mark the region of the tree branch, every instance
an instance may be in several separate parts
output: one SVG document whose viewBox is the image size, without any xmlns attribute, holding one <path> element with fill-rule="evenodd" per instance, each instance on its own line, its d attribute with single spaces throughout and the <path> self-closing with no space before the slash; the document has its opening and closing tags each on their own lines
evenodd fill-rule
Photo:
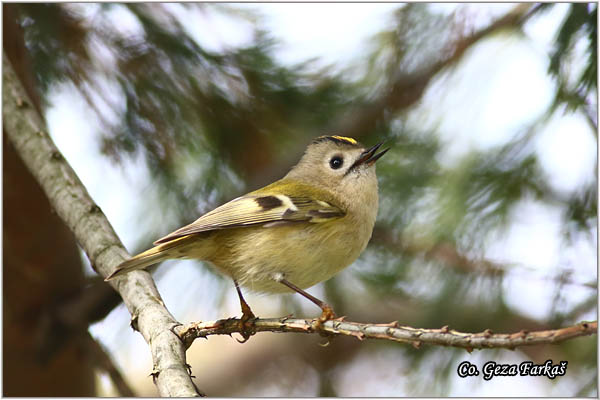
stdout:
<svg viewBox="0 0 600 400">
<path fill-rule="evenodd" d="M 325 322 L 320 330 L 315 328 L 315 321 L 301 319 L 284 318 L 257 319 L 247 322 L 245 330 L 252 334 L 259 332 L 281 332 L 314 333 L 324 334 L 328 336 L 354 336 L 360 340 L 369 339 L 377 339 L 409 343 L 418 349 L 422 344 L 439 345 L 463 348 L 469 351 L 474 349 L 493 348 L 503 348 L 514 349 L 521 346 L 558 343 L 573 338 L 590 335 L 597 333 L 597 321 L 591 322 L 584 322 L 571 326 L 559 329 L 529 332 L 524 330 L 511 334 L 495 333 L 488 329 L 480 333 L 465 333 L 452 330 L 446 326 L 439 329 L 425 329 L 400 326 L 396 321 L 386 324 L 373 324 L 344 321 L 343 318 Z M 234 333 L 240 333 L 242 324 L 240 319 L 232 318 L 208 322 L 201 322 L 178 326 L 174 330 L 188 347 L 197 338 L 205 338 L 211 335 L 230 335 Z"/>
<path fill-rule="evenodd" d="M 3 115 L 4 131 L 26 165 L 45 192 L 57 214 L 74 234 L 79 244 L 86 253 L 93 267 L 100 275 L 105 276 L 119 263 L 128 257 L 127 253 L 112 227 L 98 206 L 94 203 L 81 182 L 49 137 L 45 123 L 33 107 L 5 54 L 3 54 Z M 132 316 L 132 326 L 140 332 L 149 345 L 152 353 L 155 381 L 161 396 L 198 396 L 199 394 L 190 377 L 186 363 L 184 345 L 170 329 L 179 324 L 165 307 L 150 275 L 142 271 L 137 271 L 110 283 L 120 294 Z"/>
<path fill-rule="evenodd" d="M 423 65 L 417 72 L 409 73 L 396 72 L 396 76 L 392 79 L 381 96 L 373 101 L 368 105 L 361 105 L 360 110 L 354 110 L 345 115 L 328 130 L 352 137 L 360 137 L 367 131 L 372 129 L 388 115 L 395 115 L 398 111 L 406 109 L 412 106 L 420 100 L 429 84 L 436 75 L 443 70 L 458 63 L 467 50 L 483 39 L 500 30 L 510 28 L 519 28 L 530 18 L 540 10 L 540 5 L 534 6 L 530 4 L 519 4 L 485 28 L 463 37 L 452 44 L 452 49 L 446 57 L 429 65 Z"/>
<path fill-rule="evenodd" d="M 406 235 L 396 234 L 386 227 L 376 226 L 373 231 L 372 237 L 370 243 L 385 246 L 387 250 L 403 253 L 412 257 L 423 256 L 425 259 L 442 263 L 452 268 L 458 272 L 482 274 L 491 277 L 500 277 L 511 271 L 507 266 L 484 258 L 470 258 L 461 253 L 456 246 L 448 241 L 442 241 L 436 242 L 412 238 Z M 568 284 L 580 286 L 592 289 L 597 289 L 596 282 L 579 282 L 564 276 L 559 279 Z M 558 277 L 548 277 L 554 281 L 558 280 Z M 527 271 L 525 268 L 521 267 L 522 271 Z"/>
</svg>

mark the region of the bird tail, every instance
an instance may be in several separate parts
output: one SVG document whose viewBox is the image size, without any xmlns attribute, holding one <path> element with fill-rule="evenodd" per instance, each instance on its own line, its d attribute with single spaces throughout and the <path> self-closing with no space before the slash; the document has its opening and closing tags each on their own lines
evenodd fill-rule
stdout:
<svg viewBox="0 0 600 400">
<path fill-rule="evenodd" d="M 188 236 L 186 236 L 169 242 L 155 246 L 121 263 L 104 281 L 108 281 L 135 270 L 143 269 L 149 266 L 163 261 L 170 258 L 179 258 L 173 254 L 173 250 L 187 243 Z"/>
</svg>

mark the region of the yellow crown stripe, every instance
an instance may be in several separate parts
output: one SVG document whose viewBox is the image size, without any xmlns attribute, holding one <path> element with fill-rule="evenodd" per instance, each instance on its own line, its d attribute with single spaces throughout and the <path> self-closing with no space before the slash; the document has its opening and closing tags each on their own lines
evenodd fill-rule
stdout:
<svg viewBox="0 0 600 400">
<path fill-rule="evenodd" d="M 333 135 L 335 136 L 330 136 L 338 140 L 345 141 L 351 144 L 356 145 L 357 143 L 358 142 L 354 139 L 349 137 L 337 136 Z"/>
</svg>

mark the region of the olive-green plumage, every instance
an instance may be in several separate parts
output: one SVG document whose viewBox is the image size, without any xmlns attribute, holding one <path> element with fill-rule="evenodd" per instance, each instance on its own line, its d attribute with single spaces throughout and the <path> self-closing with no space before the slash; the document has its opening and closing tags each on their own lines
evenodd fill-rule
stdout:
<svg viewBox="0 0 600 400">
<path fill-rule="evenodd" d="M 375 153 L 380 145 L 366 149 L 353 139 L 336 136 L 324 136 L 316 139 L 310 144 L 300 162 L 282 179 L 231 201 L 204 215 L 194 222 L 156 241 L 154 247 L 123 262 L 107 280 L 170 258 L 192 258 L 207 261 L 219 271 L 246 287 L 255 291 L 274 292 L 291 291 L 280 282 L 282 278 L 301 288 L 307 288 L 332 276 L 352 263 L 366 247 L 371 235 L 378 209 L 378 189 L 374 163 L 386 152 Z"/>
</svg>

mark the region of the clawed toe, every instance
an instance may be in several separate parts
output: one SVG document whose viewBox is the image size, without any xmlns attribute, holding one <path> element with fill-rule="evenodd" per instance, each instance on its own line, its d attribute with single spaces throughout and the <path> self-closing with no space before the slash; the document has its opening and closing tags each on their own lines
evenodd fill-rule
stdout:
<svg viewBox="0 0 600 400">
<path fill-rule="evenodd" d="M 315 330 L 321 330 L 325 322 L 336 319 L 336 315 L 332 308 L 332 307 L 325 303 L 321 304 L 322 311 L 321 315 L 319 317 L 315 322 L 313 326 Z"/>
<path fill-rule="evenodd" d="M 253 322 L 257 319 L 249 307 L 248 306 L 245 310 L 242 306 L 243 314 L 240 320 L 239 325 L 239 332 L 242 336 L 243 340 L 236 339 L 239 343 L 243 343 L 247 342 L 250 337 L 255 334 L 253 327 L 254 326 Z"/>
</svg>

